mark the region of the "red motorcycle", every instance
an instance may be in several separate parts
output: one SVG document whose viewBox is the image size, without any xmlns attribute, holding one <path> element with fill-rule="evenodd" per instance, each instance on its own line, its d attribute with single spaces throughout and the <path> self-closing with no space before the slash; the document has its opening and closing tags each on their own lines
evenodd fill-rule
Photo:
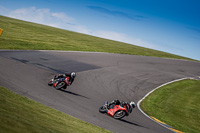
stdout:
<svg viewBox="0 0 200 133">
<path fill-rule="evenodd" d="M 129 115 L 128 110 L 126 106 L 122 107 L 123 106 L 113 104 L 111 105 L 108 104 L 108 101 L 106 101 L 105 104 L 106 105 L 104 105 L 99 108 L 99 112 L 102 113 L 106 113 L 112 117 L 116 119 L 120 119 L 124 117 Z"/>
<path fill-rule="evenodd" d="M 62 78 L 54 79 L 54 78 L 49 81 L 48 84 L 49 86 L 53 86 L 58 90 L 62 89 L 66 89 L 68 85 L 69 86 L 70 85 L 69 81 L 69 77 L 65 77 L 67 78 Z"/>
</svg>

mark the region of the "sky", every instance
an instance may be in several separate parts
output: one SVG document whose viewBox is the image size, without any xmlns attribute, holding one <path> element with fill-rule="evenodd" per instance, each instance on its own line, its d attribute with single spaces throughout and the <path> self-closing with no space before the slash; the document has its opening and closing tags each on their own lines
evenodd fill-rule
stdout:
<svg viewBox="0 0 200 133">
<path fill-rule="evenodd" d="M 124 42 L 131 44 L 162 51 L 198 60 L 200 60 L 200 0 L 55 0 L 0 0 L 0 15 L 6 16 L 32 22 L 43 24 L 68 30 L 113 40 Z"/>
</svg>

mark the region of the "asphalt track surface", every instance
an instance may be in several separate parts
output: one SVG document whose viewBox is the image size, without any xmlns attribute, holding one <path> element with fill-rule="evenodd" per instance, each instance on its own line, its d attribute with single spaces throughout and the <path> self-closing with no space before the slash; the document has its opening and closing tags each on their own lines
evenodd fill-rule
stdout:
<svg viewBox="0 0 200 133">
<path fill-rule="evenodd" d="M 130 115 L 122 120 L 116 120 L 104 114 L 99 113 L 98 108 L 104 104 L 106 100 L 111 101 L 115 99 L 126 101 L 135 101 L 136 103 L 146 94 L 153 89 L 162 84 L 173 80 L 185 77 L 194 77 L 200 75 L 200 63 L 197 62 L 150 57 L 131 55 L 100 53 L 78 52 L 41 51 L 0 51 L 0 86 L 6 87 L 15 92 L 30 98 L 41 103 L 66 113 L 80 119 L 117 133 L 168 133 L 173 132 L 156 123 L 145 116 L 136 108 L 133 111 Z M 73 84 L 64 91 L 57 90 L 47 85 L 47 82 L 56 74 L 70 72 L 72 71 L 77 72 L 77 76 Z"/>
</svg>

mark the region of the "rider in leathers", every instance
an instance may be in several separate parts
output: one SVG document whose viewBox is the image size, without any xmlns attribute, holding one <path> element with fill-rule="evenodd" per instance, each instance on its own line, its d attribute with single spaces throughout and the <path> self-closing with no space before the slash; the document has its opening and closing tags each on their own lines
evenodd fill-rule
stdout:
<svg viewBox="0 0 200 133">
<path fill-rule="evenodd" d="M 59 74 L 54 77 L 54 79 L 63 78 L 67 78 L 67 82 L 69 82 L 66 84 L 71 85 L 72 84 L 76 76 L 76 73 L 74 72 L 70 72 L 72 73 Z"/>
</svg>

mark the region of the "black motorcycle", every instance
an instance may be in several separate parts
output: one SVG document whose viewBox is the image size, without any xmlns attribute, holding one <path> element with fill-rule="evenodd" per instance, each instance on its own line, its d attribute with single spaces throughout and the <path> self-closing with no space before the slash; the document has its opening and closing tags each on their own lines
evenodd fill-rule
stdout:
<svg viewBox="0 0 200 133">
<path fill-rule="evenodd" d="M 54 78 L 49 81 L 48 84 L 49 86 L 53 86 L 58 90 L 62 89 L 66 89 L 67 87 L 68 85 L 69 87 L 69 80 L 67 76 L 66 78 L 62 78 L 54 79 Z"/>
</svg>

